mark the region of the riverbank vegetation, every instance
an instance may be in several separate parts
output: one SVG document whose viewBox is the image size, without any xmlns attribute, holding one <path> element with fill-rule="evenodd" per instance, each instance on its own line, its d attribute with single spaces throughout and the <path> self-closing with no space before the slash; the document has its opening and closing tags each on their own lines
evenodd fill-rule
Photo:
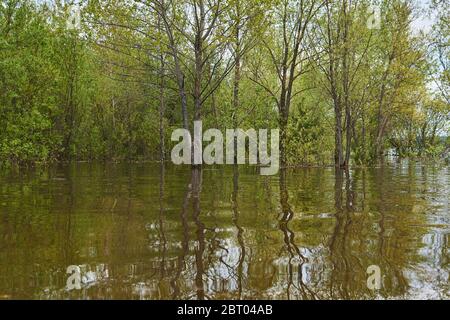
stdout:
<svg viewBox="0 0 450 320">
<path fill-rule="evenodd" d="M 369 165 L 378 162 L 390 153 L 403 157 L 446 158 L 450 151 L 449 126 L 450 103 L 449 42 L 449 9 L 445 1 L 433 0 L 425 8 L 412 1 L 394 0 L 373 1 L 283 0 L 91 0 L 77 4 L 54 1 L 2 0 L 0 8 L 0 162 L 5 163 L 24 163 L 82 160 L 115 160 L 158 159 L 171 153 L 170 133 L 176 128 L 192 129 L 194 120 L 202 120 L 205 128 L 280 128 L 282 159 L 291 164 Z M 416 22 L 419 16 L 429 16 L 431 23 L 424 32 Z"/>
</svg>

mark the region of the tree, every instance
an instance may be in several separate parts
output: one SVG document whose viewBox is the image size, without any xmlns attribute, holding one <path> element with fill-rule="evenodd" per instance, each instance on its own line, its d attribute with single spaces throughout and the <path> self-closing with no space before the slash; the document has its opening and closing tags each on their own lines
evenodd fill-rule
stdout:
<svg viewBox="0 0 450 320">
<path fill-rule="evenodd" d="M 285 150 L 287 139 L 287 128 L 289 117 L 292 98 L 301 93 L 301 91 L 294 92 L 294 83 L 300 76 L 306 72 L 304 65 L 307 60 L 306 55 L 306 44 L 307 34 L 310 30 L 309 27 L 317 13 L 324 3 L 322 1 L 314 0 L 302 1 L 283 0 L 279 3 L 275 2 L 274 7 L 271 12 L 272 18 L 272 27 L 268 30 L 273 30 L 272 34 L 268 35 L 262 39 L 263 44 L 269 55 L 272 67 L 277 77 L 277 82 L 276 89 L 271 88 L 264 81 L 263 76 L 257 75 L 251 79 L 264 88 L 276 102 L 279 114 L 278 120 L 281 132 L 280 145 L 281 163 L 286 164 L 286 154 Z"/>
</svg>

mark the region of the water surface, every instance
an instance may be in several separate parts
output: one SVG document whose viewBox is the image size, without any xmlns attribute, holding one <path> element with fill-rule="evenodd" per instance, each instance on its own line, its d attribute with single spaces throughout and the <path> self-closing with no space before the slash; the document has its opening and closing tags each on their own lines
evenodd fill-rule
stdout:
<svg viewBox="0 0 450 320">
<path fill-rule="evenodd" d="M 450 170 L 448 166 L 426 166 L 416 163 L 403 163 L 369 169 L 353 169 L 348 174 L 329 168 L 291 169 L 271 177 L 260 176 L 255 168 L 226 166 L 220 168 L 206 167 L 201 170 L 149 163 L 143 164 L 76 164 L 37 170 L 0 172 L 0 298 L 54 299 L 295 299 L 450 298 L 448 241 L 450 228 L 449 202 Z M 67 268 L 72 265 L 80 265 L 83 275 L 82 290 L 66 290 Z M 366 269 L 371 265 L 379 266 L 383 277 L 381 290 L 368 290 Z"/>
</svg>

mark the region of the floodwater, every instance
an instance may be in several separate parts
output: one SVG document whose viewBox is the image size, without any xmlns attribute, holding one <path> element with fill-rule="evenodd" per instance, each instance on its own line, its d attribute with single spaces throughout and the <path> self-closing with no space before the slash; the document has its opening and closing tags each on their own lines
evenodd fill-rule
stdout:
<svg viewBox="0 0 450 320">
<path fill-rule="evenodd" d="M 269 177 L 258 175 L 257 168 L 228 166 L 217 168 L 205 166 L 202 170 L 166 165 L 164 170 L 159 163 L 136 164 L 76 164 L 16 172 L 4 171 L 0 173 L 0 299 L 344 299 L 449 299 L 450 167 L 403 162 L 377 168 L 353 169 L 347 173 L 329 168 L 291 169 Z M 368 266 L 379 266 L 382 287 L 378 290 L 367 286 Z"/>
</svg>

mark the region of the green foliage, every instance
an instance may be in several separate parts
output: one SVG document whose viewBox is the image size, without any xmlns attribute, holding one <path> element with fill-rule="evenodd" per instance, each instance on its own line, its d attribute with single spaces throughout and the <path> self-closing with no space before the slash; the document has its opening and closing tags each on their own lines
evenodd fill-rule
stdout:
<svg viewBox="0 0 450 320">
<path fill-rule="evenodd" d="M 299 104 L 293 113 L 288 125 L 287 139 L 288 143 L 287 148 L 288 153 L 287 158 L 289 163 L 305 165 L 324 164 L 328 164 L 332 156 L 333 142 L 330 138 L 332 135 L 326 122 L 323 121 L 326 111 L 324 106 L 318 105 L 313 109 L 304 104 Z"/>
<path fill-rule="evenodd" d="M 190 42 L 190 23 L 184 0 L 170 0 L 170 12 L 163 19 L 141 1 L 109 0 L 88 1 L 83 8 L 83 25 L 81 30 L 66 30 L 67 7 L 58 1 L 38 2 L 27 0 L 4 0 L 0 6 L 0 162 L 26 163 L 68 160 L 89 160 L 158 159 L 162 132 L 166 155 L 173 144 L 170 140 L 171 131 L 182 126 L 180 83 L 174 72 L 175 62 L 170 37 L 181 59 L 182 85 L 186 92 L 189 121 L 193 121 L 196 74 L 195 55 Z M 431 8 L 440 12 L 430 36 L 412 34 L 410 24 L 415 9 L 408 3 L 399 0 L 382 1 L 383 17 L 381 30 L 369 30 L 366 26 L 367 3 L 357 2 L 350 8 L 345 20 L 340 9 L 348 2 L 342 1 L 332 2 L 332 14 L 327 16 L 324 6 L 320 8 L 305 32 L 314 32 L 305 37 L 302 61 L 296 66 L 302 74 L 293 86 L 287 132 L 286 158 L 290 164 L 329 164 L 333 162 L 335 145 L 336 113 L 335 104 L 348 105 L 348 115 L 342 114 L 342 146 L 349 140 L 351 160 L 357 164 L 367 164 L 377 159 L 379 151 L 393 149 L 398 156 L 443 157 L 448 154 L 449 113 L 448 86 L 448 13 L 439 1 L 432 1 Z M 228 0 L 228 5 L 218 18 L 220 23 L 200 56 L 206 59 L 199 84 L 204 91 L 215 89 L 201 103 L 201 116 L 205 129 L 213 127 L 224 129 L 237 125 L 242 128 L 276 128 L 280 126 L 280 111 L 277 106 L 281 80 L 278 72 L 283 65 L 273 63 L 273 55 L 282 56 L 285 43 L 293 40 L 283 39 L 283 7 L 295 19 L 298 1 L 253 1 L 244 3 L 236 0 Z M 331 62 L 336 69 L 336 98 L 331 95 L 327 71 Z M 332 29 L 331 36 L 339 40 L 328 47 L 325 38 L 315 36 L 328 28 L 327 22 Z M 235 79 L 234 68 L 227 69 L 234 61 L 236 53 L 240 54 L 239 79 Z M 348 23 L 348 35 L 342 36 L 343 23 Z M 238 102 L 233 92 L 238 87 Z M 290 49 L 288 61 L 295 50 Z"/>
</svg>

